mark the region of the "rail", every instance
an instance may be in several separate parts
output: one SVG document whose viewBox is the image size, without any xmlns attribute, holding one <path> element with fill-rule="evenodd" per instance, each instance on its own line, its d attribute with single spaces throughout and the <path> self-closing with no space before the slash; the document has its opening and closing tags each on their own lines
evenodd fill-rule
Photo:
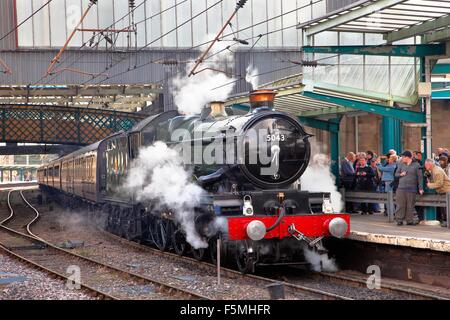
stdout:
<svg viewBox="0 0 450 320">
<path fill-rule="evenodd" d="M 385 204 L 389 221 L 392 222 L 393 220 L 395 208 L 395 193 L 391 191 L 386 193 L 378 192 L 365 192 L 349 191 L 341 190 L 341 193 L 345 202 L 366 203 L 381 203 Z M 444 194 L 430 194 L 426 193 L 422 195 L 417 195 L 416 202 L 416 206 L 446 208 L 447 224 L 447 228 L 450 228 L 450 193 Z"/>
</svg>

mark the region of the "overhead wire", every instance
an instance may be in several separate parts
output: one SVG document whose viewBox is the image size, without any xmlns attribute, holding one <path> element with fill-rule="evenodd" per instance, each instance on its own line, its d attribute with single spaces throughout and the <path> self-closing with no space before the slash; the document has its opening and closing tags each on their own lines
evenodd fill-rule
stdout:
<svg viewBox="0 0 450 320">
<path fill-rule="evenodd" d="M 50 4 L 53 0 L 49 0 L 45 3 L 30 15 L 26 18 L 20 23 L 4 35 L 0 38 L 0 41 L 4 40 L 7 37 L 14 32 L 25 23 L 30 19 L 33 17 L 45 7 Z"/>
<path fill-rule="evenodd" d="M 99 42 L 104 39 L 106 35 L 104 33 L 115 26 L 115 25 L 129 16 L 136 10 L 147 2 L 149 0 L 143 0 L 140 4 L 128 11 L 128 13 L 123 16 L 118 20 L 114 20 L 112 24 L 109 26 L 101 30 L 100 33 L 101 34 L 98 40 L 97 41 Z M 89 42 L 90 44 L 91 37 L 90 39 L 85 41 L 79 48 L 72 50 L 80 50 L 84 48 Z M 80 55 L 71 64 L 67 66 L 67 69 L 71 67 L 81 59 L 82 55 Z M 48 84 L 61 74 L 62 73 L 58 73 L 58 74 L 53 75 L 53 77 L 47 81 L 44 85 Z M 49 75 L 44 75 L 43 77 L 31 84 L 28 84 L 31 86 L 36 84 L 47 77 Z M 61 62 L 60 60 L 60 65 L 61 65 L 69 58 L 64 58 Z M 132 26 L 134 25 L 130 25 L 122 29 L 124 29 L 128 28 Z"/>
<path fill-rule="evenodd" d="M 176 31 L 183 26 L 188 23 L 192 21 L 198 17 L 202 15 L 214 7 L 223 2 L 223 0 L 219 0 L 190 18 L 186 20 L 180 24 L 169 30 L 163 34 L 149 42 L 139 49 L 138 52 L 140 52 L 154 43 L 162 39 L 173 32 Z M 115 75 L 111 77 L 107 77 L 102 81 L 100 83 L 110 79 L 137 69 L 142 67 L 146 65 L 154 63 L 154 60 L 139 66 L 135 66 L 131 69 L 129 68 L 125 71 Z M 82 83 L 82 85 L 83 85 L 96 78 L 97 77 L 93 77 L 93 78 L 87 81 Z M 117 63 L 114 64 L 114 66 L 117 65 L 125 60 L 125 58 Z M 113 67 L 111 67 L 106 69 L 102 72 L 105 72 L 110 69 Z"/>
</svg>

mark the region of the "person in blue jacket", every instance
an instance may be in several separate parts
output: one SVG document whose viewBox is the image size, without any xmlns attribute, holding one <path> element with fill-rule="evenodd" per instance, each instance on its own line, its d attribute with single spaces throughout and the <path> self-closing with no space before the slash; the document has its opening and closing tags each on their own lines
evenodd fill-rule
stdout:
<svg viewBox="0 0 450 320">
<path fill-rule="evenodd" d="M 380 162 L 380 159 L 377 160 L 377 168 L 382 172 L 381 183 L 382 187 L 382 191 L 385 192 L 393 191 L 393 183 L 395 178 L 394 174 L 397 167 L 397 165 L 398 157 L 395 155 L 391 155 L 388 160 L 387 164 L 383 166 Z"/>
</svg>

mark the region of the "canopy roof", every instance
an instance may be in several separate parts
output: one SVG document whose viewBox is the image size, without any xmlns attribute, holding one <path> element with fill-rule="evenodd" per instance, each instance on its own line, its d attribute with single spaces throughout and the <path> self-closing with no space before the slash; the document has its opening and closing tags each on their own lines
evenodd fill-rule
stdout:
<svg viewBox="0 0 450 320">
<path fill-rule="evenodd" d="M 298 28 L 304 30 L 306 36 L 310 36 L 325 31 L 340 31 L 374 33 L 380 33 L 384 34 L 384 38 L 388 43 L 416 36 L 423 36 L 423 43 L 441 41 L 450 38 L 450 0 L 363 0 L 321 17 L 298 25 Z"/>
</svg>

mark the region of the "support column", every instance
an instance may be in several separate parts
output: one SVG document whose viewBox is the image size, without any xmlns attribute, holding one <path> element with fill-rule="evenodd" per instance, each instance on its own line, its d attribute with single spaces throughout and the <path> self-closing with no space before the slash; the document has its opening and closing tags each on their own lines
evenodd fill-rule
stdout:
<svg viewBox="0 0 450 320">
<path fill-rule="evenodd" d="M 431 158 L 432 156 L 432 132 L 431 111 L 431 100 L 432 98 L 430 93 L 430 97 L 425 98 L 425 107 L 426 123 L 427 123 L 426 130 L 426 154 L 427 158 Z M 428 57 L 425 60 L 425 81 L 431 83 L 431 61 Z"/>
<path fill-rule="evenodd" d="M 331 170 L 331 171 L 336 178 L 336 185 L 340 185 L 339 162 L 340 142 L 339 125 L 340 119 L 332 119 L 329 121 L 337 124 L 337 130 L 329 130 L 330 148 Z"/>
<path fill-rule="evenodd" d="M 426 127 L 421 128 L 421 140 L 422 138 L 421 147 L 422 151 L 426 158 L 431 158 L 432 154 L 432 144 L 431 111 L 431 95 L 430 97 L 421 99 L 421 110 L 424 114 L 426 119 Z M 420 77 L 420 81 L 425 82 L 431 82 L 431 59 L 423 57 L 420 61 L 420 69 L 421 73 Z"/>
<path fill-rule="evenodd" d="M 395 149 L 398 153 L 402 153 L 402 124 L 400 120 L 390 117 L 384 116 L 382 120 L 382 150 L 383 154 L 387 154 L 390 149 Z"/>
</svg>

